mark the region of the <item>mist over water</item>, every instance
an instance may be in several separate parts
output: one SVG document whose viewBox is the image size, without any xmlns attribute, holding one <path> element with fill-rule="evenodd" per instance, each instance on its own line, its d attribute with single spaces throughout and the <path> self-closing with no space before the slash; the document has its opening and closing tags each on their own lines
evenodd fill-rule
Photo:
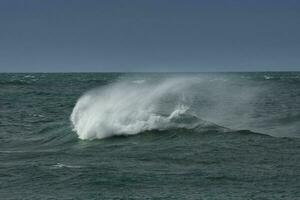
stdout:
<svg viewBox="0 0 300 200">
<path fill-rule="evenodd" d="M 119 135 L 131 135 L 140 133 L 151 130 L 164 130 L 174 128 L 192 128 L 191 124 L 179 123 L 181 117 L 188 115 L 198 118 L 199 124 L 204 121 L 234 130 L 249 130 L 275 136 L 284 137 L 289 135 L 298 137 L 297 134 L 298 129 L 293 122 L 286 125 L 290 133 L 283 133 L 281 127 L 276 121 L 276 114 L 264 110 L 266 104 L 269 105 L 268 99 L 268 95 L 273 93 L 274 88 L 267 84 L 262 84 L 246 78 L 240 79 L 233 77 L 222 77 L 207 75 L 177 75 L 171 78 L 163 78 L 155 79 L 147 77 L 144 79 L 135 79 L 131 77 L 122 79 L 110 84 L 92 90 L 85 93 L 77 102 L 70 117 L 72 123 L 73 129 L 78 135 L 79 139 L 99 139 Z M 262 76 L 266 80 L 270 80 L 272 76 Z M 174 123 L 174 118 L 177 118 L 177 123 Z M 287 113 L 282 112 L 282 117 Z M 278 106 L 274 103 L 274 107 Z"/>
</svg>

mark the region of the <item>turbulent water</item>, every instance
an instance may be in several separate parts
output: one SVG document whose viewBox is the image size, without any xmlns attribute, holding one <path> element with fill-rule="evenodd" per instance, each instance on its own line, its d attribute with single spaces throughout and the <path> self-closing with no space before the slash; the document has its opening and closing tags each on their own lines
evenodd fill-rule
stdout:
<svg viewBox="0 0 300 200">
<path fill-rule="evenodd" d="M 296 72 L 260 73 L 106 73 L 44 74 L 0 74 L 0 199 L 195 199 L 300 199 L 300 73 Z"/>
</svg>

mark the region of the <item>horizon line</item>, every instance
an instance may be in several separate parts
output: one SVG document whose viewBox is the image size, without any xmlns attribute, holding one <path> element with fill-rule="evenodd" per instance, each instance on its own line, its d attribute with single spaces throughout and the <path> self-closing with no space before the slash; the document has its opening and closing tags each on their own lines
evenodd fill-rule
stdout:
<svg viewBox="0 0 300 200">
<path fill-rule="evenodd" d="M 259 73 L 274 72 L 300 72 L 300 68 L 299 70 L 266 70 L 248 71 L 47 71 L 41 72 L 43 71 L 5 71 L 1 72 L 0 70 L 0 74 L 19 73 L 50 73 L 74 73 L 254 73 L 261 72 Z"/>
</svg>

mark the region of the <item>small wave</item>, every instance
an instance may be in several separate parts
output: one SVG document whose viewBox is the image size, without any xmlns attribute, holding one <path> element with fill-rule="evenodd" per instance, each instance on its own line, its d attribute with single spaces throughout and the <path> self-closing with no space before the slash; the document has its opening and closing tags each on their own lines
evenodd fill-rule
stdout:
<svg viewBox="0 0 300 200">
<path fill-rule="evenodd" d="M 30 116 L 35 117 L 41 118 L 46 117 L 44 115 L 40 114 L 30 114 Z"/>
<path fill-rule="evenodd" d="M 264 75 L 264 79 L 267 80 L 269 80 L 273 78 L 272 76 Z"/>
<path fill-rule="evenodd" d="M 28 153 L 28 151 L 14 150 L 1 150 L 0 153 L 12 154 L 11 153 L 13 154 L 14 153 Z"/>
<path fill-rule="evenodd" d="M 56 169 L 63 168 L 81 168 L 84 166 L 74 165 L 68 165 L 60 163 L 58 163 L 56 164 L 51 166 L 51 167 Z"/>
<path fill-rule="evenodd" d="M 35 78 L 35 76 L 31 75 L 25 75 L 24 78 Z"/>
<path fill-rule="evenodd" d="M 132 83 L 141 84 L 145 83 L 145 80 L 136 80 L 132 81 Z"/>
<path fill-rule="evenodd" d="M 7 154 L 21 154 L 36 153 L 48 153 L 53 151 L 49 150 L 0 150 L 0 153 Z"/>
</svg>

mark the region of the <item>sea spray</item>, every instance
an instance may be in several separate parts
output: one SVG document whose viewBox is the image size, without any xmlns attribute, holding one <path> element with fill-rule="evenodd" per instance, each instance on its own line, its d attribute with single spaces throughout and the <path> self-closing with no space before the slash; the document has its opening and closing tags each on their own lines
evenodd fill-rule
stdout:
<svg viewBox="0 0 300 200">
<path fill-rule="evenodd" d="M 188 90 L 187 89 L 194 84 L 199 83 L 199 79 L 174 78 L 155 83 L 139 84 L 134 84 L 124 81 L 111 85 L 92 90 L 83 95 L 78 101 L 71 115 L 71 121 L 73 125 L 73 129 L 78 135 L 80 139 L 99 139 L 116 135 L 133 135 L 144 131 L 156 129 L 157 130 L 163 130 L 180 125 L 171 121 L 173 119 L 184 113 L 188 110 L 188 105 L 184 105 L 185 97 Z M 172 100 L 176 99 L 171 109 L 162 113 L 161 105 L 164 99 L 170 97 L 170 95 Z"/>
</svg>

